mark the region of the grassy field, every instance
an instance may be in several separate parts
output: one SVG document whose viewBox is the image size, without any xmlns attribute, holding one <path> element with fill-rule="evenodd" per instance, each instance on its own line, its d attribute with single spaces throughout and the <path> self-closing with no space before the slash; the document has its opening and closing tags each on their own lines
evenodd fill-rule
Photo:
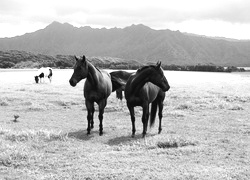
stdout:
<svg viewBox="0 0 250 180">
<path fill-rule="evenodd" d="M 95 127 L 90 136 L 86 136 L 87 130 L 86 110 L 83 97 L 83 81 L 73 88 L 68 82 L 73 70 L 55 70 L 51 85 L 48 80 L 43 84 L 34 84 L 34 70 L 0 70 L 0 179 L 104 179 L 183 179 L 191 180 L 195 179 L 228 180 L 234 179 L 241 180 L 250 180 L 250 73 L 225 73 L 179 72 L 169 71 L 165 73 L 171 87 L 167 94 L 164 105 L 163 129 L 162 134 L 157 135 L 158 123 L 158 118 L 155 125 L 148 133 L 146 138 L 141 138 L 142 126 L 141 119 L 141 108 L 136 108 L 136 126 L 137 130 L 135 138 L 131 138 L 131 125 L 130 118 L 125 101 L 119 107 L 114 93 L 109 97 L 107 106 L 104 115 L 104 136 L 99 136 L 98 128 L 99 124 L 97 111 L 95 115 Z M 16 123 L 14 116 L 19 116 Z"/>
</svg>

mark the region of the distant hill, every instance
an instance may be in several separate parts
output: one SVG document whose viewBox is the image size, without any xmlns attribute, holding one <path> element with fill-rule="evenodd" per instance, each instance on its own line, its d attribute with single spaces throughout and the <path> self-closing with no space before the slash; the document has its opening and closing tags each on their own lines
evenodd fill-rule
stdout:
<svg viewBox="0 0 250 180">
<path fill-rule="evenodd" d="M 95 56 L 100 57 L 111 57 L 120 58 L 125 61 L 132 60 L 136 60 L 142 63 L 153 62 L 161 60 L 163 64 L 188 65 L 205 64 L 212 64 L 220 66 L 236 66 L 245 67 L 250 66 L 250 41 L 226 40 L 228 39 L 213 38 L 191 35 L 186 33 L 182 33 L 178 31 L 162 30 L 154 30 L 141 24 L 139 25 L 133 25 L 122 29 L 120 28 L 114 28 L 108 29 L 104 28 L 100 29 L 94 29 L 90 27 L 82 27 L 78 28 L 66 23 L 62 24 L 57 22 L 54 22 L 43 29 L 42 29 L 32 33 L 28 33 L 24 35 L 11 38 L 0 38 L 0 50 L 4 51 L 11 50 L 27 51 L 33 53 L 54 56 L 58 54 L 65 55 L 85 55 L 91 57 Z"/>
</svg>

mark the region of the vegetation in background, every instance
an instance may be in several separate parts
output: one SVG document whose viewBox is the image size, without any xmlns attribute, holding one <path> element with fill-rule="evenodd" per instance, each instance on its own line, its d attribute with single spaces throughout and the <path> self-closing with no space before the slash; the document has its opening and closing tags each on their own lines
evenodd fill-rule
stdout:
<svg viewBox="0 0 250 180">
<path fill-rule="evenodd" d="M 23 51 L 12 50 L 10 51 L 0 51 L 0 68 L 13 68 L 17 69 L 28 68 L 32 68 L 49 67 L 61 69 L 70 68 L 72 68 L 75 62 L 75 60 L 74 55 L 58 55 L 54 56 L 41 54 L 35 54 Z M 134 60 L 126 60 L 118 58 L 104 57 L 88 57 L 88 60 L 92 63 L 98 67 L 108 69 L 137 69 L 143 65 L 143 64 L 138 62 Z"/>
<path fill-rule="evenodd" d="M 59 69 L 72 68 L 75 62 L 74 55 L 58 55 L 54 56 L 41 54 L 36 54 L 23 51 L 12 50 L 10 51 L 0 51 L 0 68 L 17 68 L 15 69 L 31 68 L 50 67 Z M 135 60 L 127 60 L 119 58 L 107 57 L 88 57 L 88 60 L 95 65 L 100 68 L 107 69 L 137 69 L 145 64 Z M 188 66 L 180 65 L 167 65 L 163 64 L 163 70 L 188 71 L 197 71 L 220 72 L 244 71 L 244 68 L 239 68 L 232 66 L 225 68 L 221 66 L 217 66 L 212 64 L 202 65 L 203 64 L 193 65 L 186 65 Z"/>
<path fill-rule="evenodd" d="M 214 72 L 233 72 L 240 71 L 238 72 L 243 72 L 246 70 L 243 68 L 238 68 L 234 66 L 225 67 L 213 65 L 214 64 L 203 65 L 199 64 L 197 65 L 180 66 L 176 65 L 163 65 L 164 70 L 168 70 L 183 71 L 197 71 Z"/>
</svg>

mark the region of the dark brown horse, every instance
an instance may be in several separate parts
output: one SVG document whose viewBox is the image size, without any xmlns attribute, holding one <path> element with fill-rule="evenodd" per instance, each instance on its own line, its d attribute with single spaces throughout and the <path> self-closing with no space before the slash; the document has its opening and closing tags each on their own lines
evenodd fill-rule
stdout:
<svg viewBox="0 0 250 180">
<path fill-rule="evenodd" d="M 94 108 L 94 102 L 98 103 L 99 109 L 99 122 L 100 120 L 99 129 L 99 135 L 103 135 L 103 121 L 104 107 L 105 109 L 107 103 L 107 99 L 111 93 L 112 91 L 112 83 L 110 75 L 108 72 L 102 71 L 97 68 L 89 62 L 86 59 L 84 55 L 81 59 L 77 59 L 79 58 L 75 57 L 76 61 L 74 68 L 74 72 L 72 76 L 69 81 L 70 85 L 74 87 L 81 80 L 86 78 L 84 89 L 85 104 L 87 109 L 87 118 L 88 122 L 87 133 L 89 135 L 91 130 L 94 126 L 94 122 L 93 117 L 95 109 Z M 118 84 L 117 88 L 120 85 Z"/>
<path fill-rule="evenodd" d="M 116 92 L 116 96 L 118 100 L 119 98 L 122 102 L 123 96 L 122 90 L 123 92 L 125 89 L 126 82 L 127 82 L 129 77 L 133 74 L 133 72 L 129 72 L 120 70 L 118 71 L 114 71 L 110 73 L 111 77 L 117 78 L 116 79 L 116 80 L 120 80 L 120 82 L 122 86 L 119 88 L 115 90 Z"/>
<path fill-rule="evenodd" d="M 134 106 L 141 106 L 143 110 L 142 120 L 143 126 L 143 137 L 145 137 L 147 130 L 149 115 L 149 105 L 151 102 L 150 124 L 150 128 L 154 123 L 158 105 L 159 109 L 159 129 L 158 133 L 161 133 L 162 128 L 161 127 L 162 114 L 163 106 L 163 102 L 165 98 L 165 92 L 170 89 L 168 82 L 161 67 L 161 63 L 159 62 L 155 65 L 145 66 L 137 70 L 136 74 L 131 75 L 126 84 L 125 89 L 125 97 L 127 101 L 127 106 L 130 112 L 131 119 L 132 125 L 132 137 L 134 137 L 136 131 L 135 126 L 135 121 Z"/>
</svg>

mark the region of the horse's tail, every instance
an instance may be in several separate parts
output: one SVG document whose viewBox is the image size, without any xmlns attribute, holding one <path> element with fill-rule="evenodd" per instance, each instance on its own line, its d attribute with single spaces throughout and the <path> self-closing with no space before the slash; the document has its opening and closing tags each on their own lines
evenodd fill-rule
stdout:
<svg viewBox="0 0 250 180">
<path fill-rule="evenodd" d="M 123 98 L 122 89 L 120 88 L 116 90 L 116 98 L 122 100 Z"/>
<path fill-rule="evenodd" d="M 112 87 L 112 92 L 113 92 L 125 85 L 125 84 L 121 79 L 116 77 L 110 73 L 111 77 Z"/>
<path fill-rule="evenodd" d="M 157 108 L 158 104 L 157 100 L 154 100 L 151 105 L 150 121 L 150 128 L 154 125 L 156 116 Z"/>
</svg>

